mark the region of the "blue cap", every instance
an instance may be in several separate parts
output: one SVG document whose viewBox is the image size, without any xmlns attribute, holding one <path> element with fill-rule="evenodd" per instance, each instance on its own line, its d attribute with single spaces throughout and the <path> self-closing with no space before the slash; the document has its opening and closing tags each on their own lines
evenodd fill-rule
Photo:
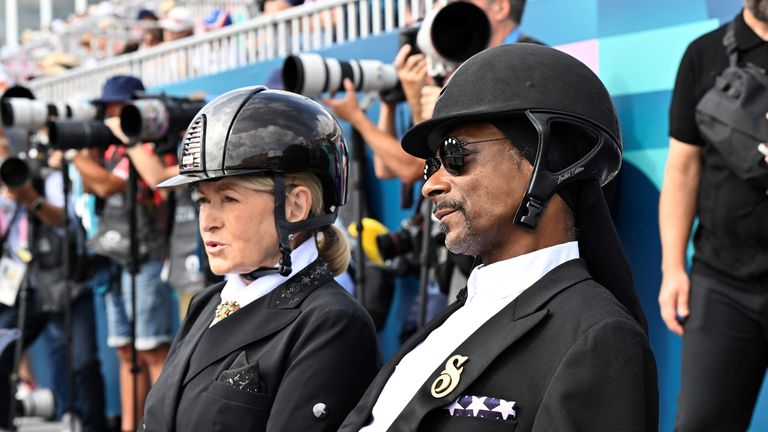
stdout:
<svg viewBox="0 0 768 432">
<path fill-rule="evenodd" d="M 110 78 L 105 82 L 101 97 L 90 101 L 95 104 L 120 103 L 126 102 L 134 98 L 135 92 L 145 90 L 143 83 L 137 78 L 133 76 L 119 75 Z"/>
<path fill-rule="evenodd" d="M 221 28 L 232 24 L 232 21 L 230 15 L 226 10 L 220 9 L 214 9 L 207 17 L 203 19 L 203 23 L 207 28 L 212 29 Z"/>
<path fill-rule="evenodd" d="M 150 19 L 155 20 L 159 20 L 158 16 L 153 12 L 150 10 L 146 9 L 142 9 L 138 12 L 137 16 L 137 20 Z"/>
</svg>

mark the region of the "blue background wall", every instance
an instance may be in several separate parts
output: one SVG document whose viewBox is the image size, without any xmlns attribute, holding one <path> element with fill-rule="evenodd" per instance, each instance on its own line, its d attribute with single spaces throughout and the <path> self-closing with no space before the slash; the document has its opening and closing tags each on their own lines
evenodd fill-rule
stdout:
<svg viewBox="0 0 768 432">
<path fill-rule="evenodd" d="M 656 298 L 661 278 L 657 207 L 668 143 L 667 117 L 671 93 L 679 61 L 687 44 L 699 35 L 714 29 L 737 14 L 742 3 L 734 0 L 529 0 L 523 23 L 523 31 L 578 57 L 597 72 L 613 95 L 620 115 L 625 149 L 625 163 L 620 178 L 620 201 L 617 224 L 633 269 L 641 299 L 649 321 L 651 339 L 658 363 L 661 393 L 660 430 L 672 431 L 679 383 L 680 340 L 665 328 L 659 316 Z M 200 91 L 215 95 L 237 87 L 264 83 L 271 72 L 282 65 L 281 59 L 266 63 L 163 87 L 169 93 L 183 95 Z M 391 229 L 396 229 L 402 219 L 409 216 L 410 211 L 398 209 L 400 186 L 397 180 L 377 181 L 370 177 L 368 183 L 372 213 Z M 356 58 L 374 58 L 391 63 L 397 49 L 397 34 L 386 34 L 380 36 L 322 51 L 324 55 L 345 59 Z M 404 300 L 398 308 L 394 308 L 382 336 L 382 349 L 387 356 L 395 349 L 400 319 L 405 312 Z M 751 431 L 768 430 L 768 391 L 763 391 L 756 410 Z M 401 285 L 394 300 L 412 298 L 414 289 Z M 375 105 L 369 112 L 374 120 L 377 109 Z"/>
</svg>

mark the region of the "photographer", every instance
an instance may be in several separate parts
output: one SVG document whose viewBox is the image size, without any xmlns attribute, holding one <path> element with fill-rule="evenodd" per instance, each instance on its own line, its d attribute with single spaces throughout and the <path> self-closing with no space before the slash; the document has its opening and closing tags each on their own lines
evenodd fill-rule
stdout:
<svg viewBox="0 0 768 432">
<path fill-rule="evenodd" d="M 403 152 L 395 135 L 395 119 L 396 103 L 382 100 L 380 105 L 379 120 L 379 125 L 372 123 L 359 105 L 353 83 L 348 78 L 343 81 L 345 93 L 342 98 L 334 99 L 332 95 L 322 101 L 333 111 L 337 118 L 348 122 L 359 131 L 363 139 L 370 147 L 374 154 L 374 168 L 376 177 L 382 179 L 397 177 L 405 184 L 412 184 L 421 177 L 423 170 L 423 164 L 418 159 Z"/>
<path fill-rule="evenodd" d="M 155 152 L 150 144 L 141 143 L 127 150 L 123 143 L 109 146 L 103 155 L 104 167 L 87 151 L 77 151 L 71 160 L 81 174 L 85 187 L 104 200 L 98 234 L 88 243 L 95 253 L 108 257 L 117 265 L 122 267 L 119 280 L 113 280 L 113 288 L 105 295 L 109 335 L 107 344 L 116 349 L 120 363 L 120 378 L 122 417 L 122 430 L 136 430 L 134 419 L 141 412 L 149 385 L 155 382 L 160 373 L 172 337 L 173 303 L 171 290 L 161 279 L 162 262 L 164 257 L 168 222 L 168 213 L 164 194 L 154 190 L 157 178 L 149 175 L 150 166 L 135 159 L 133 164 L 140 178 L 137 185 L 137 196 L 128 196 L 130 163 L 127 152 L 134 156 L 146 152 L 151 155 Z M 92 102 L 103 107 L 106 124 L 120 141 L 124 136 L 119 127 L 119 115 L 125 103 L 132 99 L 137 91 L 143 91 L 144 87 L 139 79 L 129 76 L 114 76 L 105 83 L 101 98 Z M 140 266 L 136 275 L 136 304 L 132 305 L 130 261 L 129 210 L 130 202 L 136 200 L 138 256 Z M 137 351 L 138 371 L 132 371 L 132 341 Z M 131 316 L 135 317 L 136 330 L 135 341 L 131 338 Z M 134 406 L 134 391 L 137 396 L 138 406 Z M 135 389 L 133 372 L 137 372 Z"/>
<path fill-rule="evenodd" d="M 62 337 L 47 349 L 51 358 L 59 358 L 65 347 L 65 325 L 66 289 L 70 288 L 72 328 L 74 393 L 79 409 L 77 413 L 84 431 L 103 431 L 105 427 L 104 398 L 103 382 L 97 355 L 94 314 L 92 296 L 81 278 L 67 282 L 62 255 L 64 240 L 64 201 L 61 170 L 45 170 L 40 176 L 32 175 L 20 185 L 3 184 L 0 211 L 1 229 L 3 242 L 3 258 L 21 262 L 27 249 L 32 255 L 32 260 L 28 265 L 28 292 L 23 337 L 24 347 L 35 340 L 49 324 Z M 8 427 L 11 374 L 14 366 L 14 349 L 12 345 L 3 350 L 0 360 L 0 427 Z M 14 306 L 0 305 L 0 327 L 8 329 L 18 328 L 18 300 Z M 59 416 L 67 405 L 62 388 L 55 395 Z M 47 162 L 52 168 L 59 168 L 60 152 L 54 152 Z M 3 163 L 14 161 L 24 164 L 20 159 L 4 159 L 8 156 L 7 141 L 1 148 Z M 14 287 L 19 290 L 22 280 L 17 280 Z M 55 382 L 62 382 L 61 377 L 55 376 Z M 70 226 L 75 232 L 80 226 Z M 27 235 L 30 231 L 34 233 L 32 239 Z M 14 171 L 19 172 L 20 164 Z M 5 284 L 13 284 L 7 280 Z"/>
<path fill-rule="evenodd" d="M 659 206 L 659 220 L 662 250 L 662 280 L 659 295 L 660 313 L 668 329 L 682 337 L 682 374 L 676 428 L 680 431 L 734 431 L 748 428 L 767 365 L 768 340 L 765 331 L 768 321 L 768 232 L 765 224 L 768 219 L 768 166 L 759 144 L 766 136 L 763 102 L 768 95 L 764 83 L 741 88 L 740 83 L 765 82 L 768 57 L 768 0 L 745 0 L 743 10 L 732 21 L 692 42 L 681 60 L 670 106 L 670 142 Z M 689 273 L 686 254 L 695 217 L 699 222 L 693 240 L 693 263 Z"/>
</svg>

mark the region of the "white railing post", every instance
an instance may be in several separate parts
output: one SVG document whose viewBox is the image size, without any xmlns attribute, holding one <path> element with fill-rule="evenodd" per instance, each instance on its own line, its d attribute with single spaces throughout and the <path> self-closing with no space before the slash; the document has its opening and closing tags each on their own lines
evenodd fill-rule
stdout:
<svg viewBox="0 0 768 432">
<path fill-rule="evenodd" d="M 46 28 L 50 26 L 52 19 L 53 12 L 52 7 L 52 0 L 40 0 L 39 4 L 40 24 L 40 28 Z"/>
<path fill-rule="evenodd" d="M 347 9 L 347 41 L 353 41 L 357 39 L 357 32 L 359 20 L 358 21 L 357 6 L 356 2 L 351 2 L 346 5 Z"/>
<path fill-rule="evenodd" d="M 367 37 L 370 33 L 369 27 L 370 11 L 368 0 L 359 0 L 358 5 L 359 5 L 360 19 L 360 37 L 363 38 Z"/>
<path fill-rule="evenodd" d="M 5 0 L 5 26 L 6 28 L 5 43 L 7 47 L 14 48 L 18 47 L 18 9 L 17 0 Z"/>
<path fill-rule="evenodd" d="M 78 14 L 86 13 L 85 12 L 87 9 L 87 0 L 75 0 L 75 12 Z"/>
<path fill-rule="evenodd" d="M 392 0 L 384 0 L 384 4 L 385 10 L 384 8 L 385 18 L 385 31 L 390 32 L 394 27 L 394 4 Z"/>
</svg>

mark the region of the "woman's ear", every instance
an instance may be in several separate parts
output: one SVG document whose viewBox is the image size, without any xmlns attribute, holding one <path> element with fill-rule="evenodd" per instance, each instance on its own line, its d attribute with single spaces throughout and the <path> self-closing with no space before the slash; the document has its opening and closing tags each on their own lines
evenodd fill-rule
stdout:
<svg viewBox="0 0 768 432">
<path fill-rule="evenodd" d="M 286 204 L 286 219 L 290 222 L 297 222 L 308 218 L 312 207 L 312 196 L 310 190 L 304 186 L 299 185 L 290 190 Z"/>
</svg>

